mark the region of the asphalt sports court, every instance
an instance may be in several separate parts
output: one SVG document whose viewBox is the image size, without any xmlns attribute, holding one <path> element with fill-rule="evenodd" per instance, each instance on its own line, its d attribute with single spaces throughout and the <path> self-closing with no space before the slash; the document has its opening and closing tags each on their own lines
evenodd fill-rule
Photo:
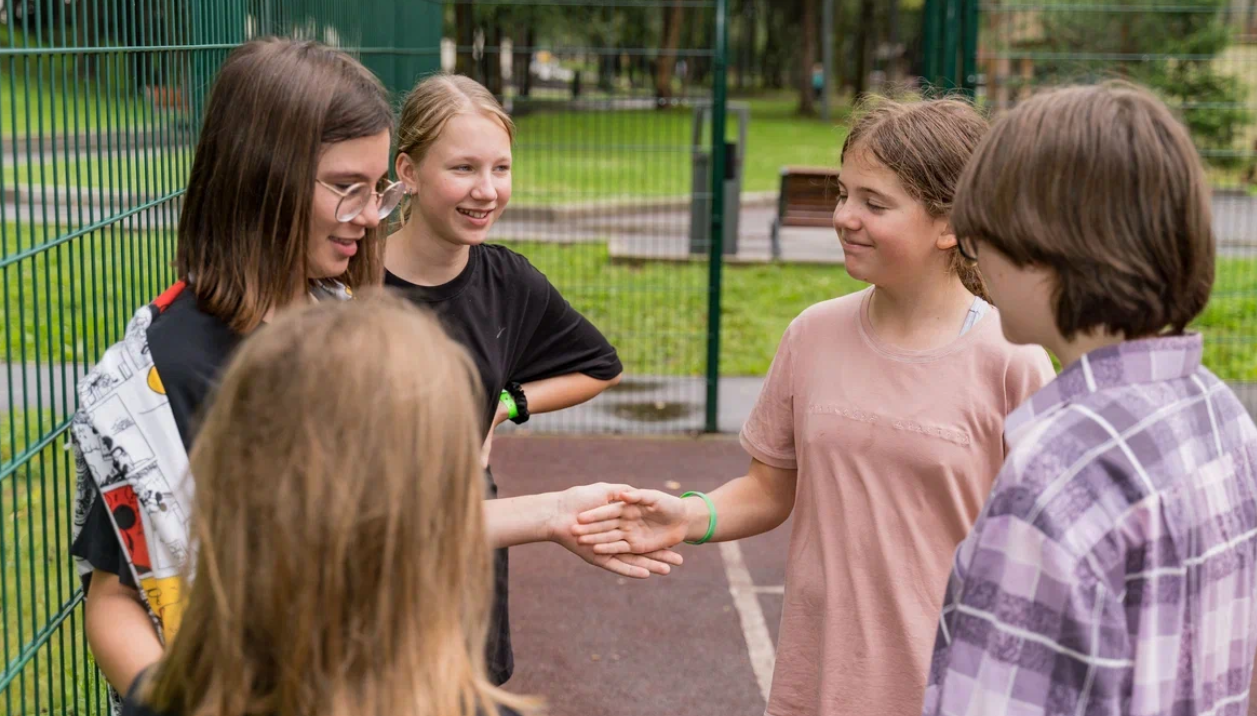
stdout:
<svg viewBox="0 0 1257 716">
<path fill-rule="evenodd" d="M 686 562 L 667 576 L 642 581 L 626 579 L 592 566 L 552 543 L 511 548 L 511 619 L 517 671 L 506 687 L 511 691 L 542 696 L 554 716 L 729 716 L 762 714 L 771 675 L 781 609 L 790 521 L 768 534 L 737 542 L 678 547 Z M 592 482 L 619 482 L 681 494 L 687 490 L 711 491 L 730 478 L 745 474 L 750 459 L 733 437 L 640 439 L 642 438 L 500 437 L 494 440 L 492 464 L 502 497 L 558 490 Z"/>
</svg>

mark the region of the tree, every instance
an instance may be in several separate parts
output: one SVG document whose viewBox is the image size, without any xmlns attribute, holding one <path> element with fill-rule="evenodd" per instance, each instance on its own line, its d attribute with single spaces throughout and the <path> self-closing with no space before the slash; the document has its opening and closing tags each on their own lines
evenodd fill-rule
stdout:
<svg viewBox="0 0 1257 716">
<path fill-rule="evenodd" d="M 817 54 L 817 36 L 819 26 L 817 8 L 817 0 L 800 0 L 802 13 L 802 40 L 799 58 L 798 85 L 800 93 L 799 113 L 806 115 L 813 115 L 817 112 L 812 77 Z"/>
<path fill-rule="evenodd" d="M 1183 118 L 1207 161 L 1218 166 L 1235 166 L 1241 162 L 1236 144 L 1251 118 L 1245 106 L 1246 88 L 1237 76 L 1219 71 L 1218 57 L 1232 41 L 1232 31 L 1226 21 L 1231 0 L 1178 0 L 1173 7 L 1141 13 L 1098 13 L 1087 10 L 1045 12 L 1031 48 L 1044 50 L 1056 56 L 1076 54 L 1123 57 L 1116 69 L 1110 61 L 1079 59 L 1056 59 L 1037 62 L 1034 68 L 1035 82 L 1057 84 L 1104 79 L 1116 74 L 1152 88 L 1170 104 L 1180 107 Z M 1087 4 L 1093 0 L 1069 0 L 1068 4 Z"/>
<path fill-rule="evenodd" d="M 664 100 L 672 98 L 672 77 L 681 35 L 683 16 L 683 9 L 682 0 L 673 0 L 672 5 L 663 7 L 664 17 L 663 31 L 664 37 L 662 49 L 656 62 L 655 81 L 655 95 L 658 100 Z M 661 108 L 665 104 L 660 102 Z"/>
</svg>

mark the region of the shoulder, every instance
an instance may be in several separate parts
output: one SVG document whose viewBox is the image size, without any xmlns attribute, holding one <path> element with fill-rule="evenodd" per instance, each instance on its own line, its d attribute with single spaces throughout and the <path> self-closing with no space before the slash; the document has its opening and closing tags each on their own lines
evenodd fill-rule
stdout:
<svg viewBox="0 0 1257 716">
<path fill-rule="evenodd" d="M 821 333 L 828 335 L 833 333 L 836 326 L 840 327 L 845 323 L 853 321 L 858 322 L 861 309 L 867 290 L 862 290 L 854 293 L 813 304 L 800 313 L 790 324 L 786 332 L 787 336 L 795 340 Z"/>
<path fill-rule="evenodd" d="M 1131 508 L 1154 496 L 1154 491 L 1123 451 L 1104 448 L 1115 439 L 1106 427 L 1095 420 L 1097 415 L 1108 412 L 1107 400 L 1096 400 L 1094 395 L 1084 403 L 1064 404 L 1048 411 L 1020 430 L 1010 447 L 1003 466 L 988 499 L 988 515 L 1015 518 L 1037 529 L 1081 560 L 1103 542 L 1120 549 L 1120 524 L 1130 513 Z"/>
<path fill-rule="evenodd" d="M 999 360 L 1000 364 L 1017 370 L 1031 370 L 1050 373 L 1054 372 L 1050 358 L 1045 349 L 1038 345 L 1016 344 L 1009 341 L 1004 335 L 998 308 L 992 305 L 979 323 L 975 336 L 984 353 Z"/>
<path fill-rule="evenodd" d="M 530 285 L 539 284 L 544 285 L 548 284 L 547 279 L 525 256 L 507 247 L 496 244 L 483 244 L 477 248 L 482 264 L 487 276 L 523 280 Z"/>
<path fill-rule="evenodd" d="M 185 380 L 204 381 L 207 373 L 217 373 L 241 339 L 225 322 L 201 309 L 193 292 L 189 287 L 163 307 L 159 302 L 151 305 L 152 321 L 146 332 L 148 347 L 163 382 L 168 385 L 179 385 Z"/>
</svg>

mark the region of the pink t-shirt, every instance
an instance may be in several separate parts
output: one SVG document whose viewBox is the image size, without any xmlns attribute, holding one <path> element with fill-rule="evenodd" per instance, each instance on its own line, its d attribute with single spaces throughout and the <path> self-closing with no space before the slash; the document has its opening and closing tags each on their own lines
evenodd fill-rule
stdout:
<svg viewBox="0 0 1257 716">
<path fill-rule="evenodd" d="M 868 320 L 870 289 L 811 306 L 792 322 L 783 338 L 756 406 L 740 434 L 743 447 L 757 460 L 776 467 L 799 469 L 777 657 L 767 713 L 773 716 L 842 715 L 919 716 L 953 550 L 972 526 L 1004 458 L 1003 422 L 1006 415 L 1053 377 L 1052 364 L 1043 348 L 1014 346 L 1004 339 L 995 309 L 990 310 L 973 328 L 943 348 L 922 352 L 901 351 L 878 341 Z"/>
</svg>

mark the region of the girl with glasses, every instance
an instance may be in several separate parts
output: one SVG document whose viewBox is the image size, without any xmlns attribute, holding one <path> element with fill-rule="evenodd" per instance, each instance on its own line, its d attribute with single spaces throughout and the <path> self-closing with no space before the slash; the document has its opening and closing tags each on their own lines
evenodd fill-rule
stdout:
<svg viewBox="0 0 1257 716">
<path fill-rule="evenodd" d="M 110 685 L 114 709 L 141 670 L 157 660 L 180 626 L 185 586 L 180 574 L 195 552 L 188 530 L 194 481 L 188 476 L 188 452 L 195 441 L 205 405 L 224 365 L 242 340 L 288 308 L 317 301 L 349 298 L 354 289 L 378 282 L 382 264 L 379 223 L 395 204 L 396 189 L 372 193 L 387 177 L 392 118 L 387 93 L 376 77 L 351 57 L 315 43 L 270 38 L 252 41 L 231 52 L 221 67 L 208 99 L 178 224 L 176 268 L 179 281 L 133 316 L 122 341 L 111 347 L 78 386 L 80 406 L 71 428 L 78 469 L 78 495 L 72 548 L 86 591 L 85 630 L 95 659 Z M 268 490 L 268 475 L 248 475 L 256 490 Z M 273 436 L 261 430 L 255 434 L 258 449 L 268 449 Z M 324 556 L 314 551 L 290 555 L 294 559 L 317 561 Z"/>
</svg>

